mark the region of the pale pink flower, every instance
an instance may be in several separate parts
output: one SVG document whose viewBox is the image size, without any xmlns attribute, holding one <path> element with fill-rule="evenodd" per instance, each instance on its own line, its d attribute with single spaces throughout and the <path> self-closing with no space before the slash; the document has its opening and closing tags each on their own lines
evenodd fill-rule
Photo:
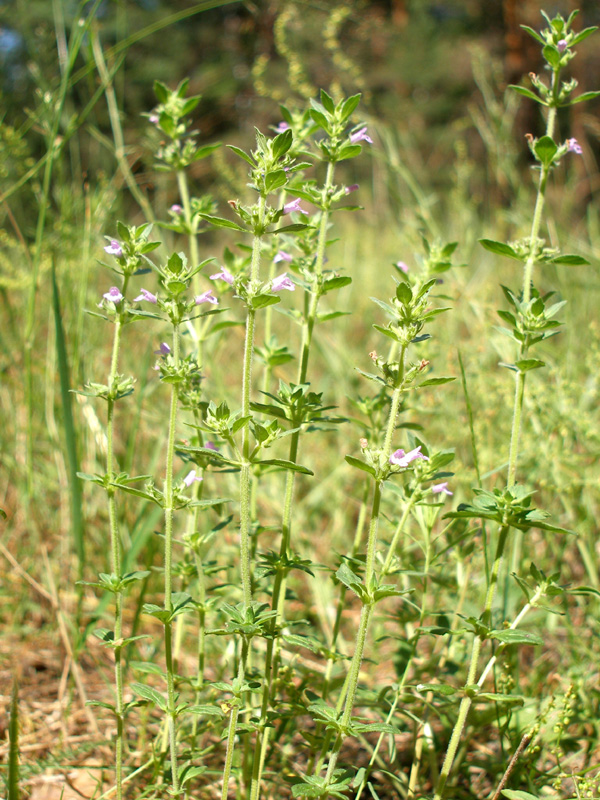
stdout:
<svg viewBox="0 0 600 800">
<path fill-rule="evenodd" d="M 219 452 L 219 450 L 216 446 L 212 441 L 209 441 L 205 443 L 204 447 L 215 452 Z"/>
<path fill-rule="evenodd" d="M 358 190 L 359 188 L 359 184 L 353 184 L 345 188 L 345 194 L 348 195 L 353 192 Z"/>
<path fill-rule="evenodd" d="M 154 354 L 159 355 L 166 356 L 170 354 L 171 353 L 171 349 L 169 345 L 165 342 L 163 342 L 162 344 L 161 342 L 159 349 L 156 351 L 154 351 Z"/>
<path fill-rule="evenodd" d="M 150 123 L 154 124 L 158 124 L 159 120 L 159 116 L 156 114 L 150 114 L 148 118 Z"/>
<path fill-rule="evenodd" d="M 182 214 L 184 210 L 182 206 L 178 204 L 174 204 L 170 207 L 170 211 L 174 214 L 178 215 Z"/>
<path fill-rule="evenodd" d="M 291 213 L 297 211 L 303 214 L 307 215 L 309 213 L 300 206 L 300 198 L 297 198 L 291 201 L 284 205 L 283 210 L 284 214 Z"/>
<path fill-rule="evenodd" d="M 567 152 L 573 152 L 577 154 L 582 154 L 583 151 L 581 146 L 578 142 L 576 138 L 571 138 L 566 140 L 567 148 Z"/>
<path fill-rule="evenodd" d="M 568 45 L 568 44 L 566 39 L 560 39 L 557 44 L 557 48 L 561 53 L 565 51 Z"/>
<path fill-rule="evenodd" d="M 218 299 L 213 295 L 211 290 L 208 290 L 197 296 L 194 299 L 196 305 L 206 302 L 216 305 L 218 305 Z"/>
<path fill-rule="evenodd" d="M 400 270 L 406 274 L 407 272 L 408 274 L 409 269 L 408 265 L 404 262 L 403 261 L 399 261 L 395 263 L 397 264 L 396 265 Z"/>
<path fill-rule="evenodd" d="M 373 144 L 372 139 L 368 136 L 367 132 L 367 128 L 366 126 L 356 131 L 350 135 L 350 140 L 353 144 L 357 143 L 361 141 L 365 141 L 369 143 L 369 144 Z"/>
<path fill-rule="evenodd" d="M 124 254 L 121 246 L 118 240 L 111 239 L 110 245 L 104 247 L 104 251 L 108 254 L 113 255 L 116 257 L 120 257 Z"/>
<path fill-rule="evenodd" d="M 157 297 L 153 294 L 147 290 L 142 288 L 138 297 L 134 298 L 134 302 L 145 301 L 155 304 L 157 303 Z"/>
<path fill-rule="evenodd" d="M 289 124 L 284 121 L 282 121 L 278 123 L 278 124 L 275 128 L 278 134 L 284 132 L 290 128 Z"/>
<path fill-rule="evenodd" d="M 290 254 L 282 250 L 280 250 L 273 259 L 274 263 L 278 263 L 282 261 L 289 262 L 293 261 L 293 256 Z"/>
<path fill-rule="evenodd" d="M 438 494 L 442 493 L 452 497 L 453 492 L 449 491 L 447 487 L 448 487 L 448 482 L 445 482 L 431 486 L 431 492 Z"/>
<path fill-rule="evenodd" d="M 189 488 L 194 482 L 200 482 L 203 480 L 202 476 L 198 475 L 195 469 L 192 469 L 183 480 L 184 485 Z"/>
<path fill-rule="evenodd" d="M 112 286 L 108 292 L 103 294 L 103 298 L 106 300 L 116 304 L 120 303 L 123 299 L 123 296 L 118 287 Z"/>
<path fill-rule="evenodd" d="M 396 450 L 390 457 L 389 460 L 391 464 L 405 468 L 413 461 L 420 458 L 425 460 L 429 460 L 428 457 L 421 453 L 421 446 L 420 446 L 407 453 L 401 449 Z"/>
<path fill-rule="evenodd" d="M 294 291 L 296 287 L 294 283 L 287 277 L 287 273 L 283 273 L 272 280 L 271 291 L 275 292 L 283 290 L 287 290 Z"/>
<path fill-rule="evenodd" d="M 234 281 L 234 277 L 229 271 L 226 267 L 222 266 L 220 272 L 214 274 L 210 276 L 210 280 L 222 280 L 228 284 L 233 285 Z"/>
</svg>

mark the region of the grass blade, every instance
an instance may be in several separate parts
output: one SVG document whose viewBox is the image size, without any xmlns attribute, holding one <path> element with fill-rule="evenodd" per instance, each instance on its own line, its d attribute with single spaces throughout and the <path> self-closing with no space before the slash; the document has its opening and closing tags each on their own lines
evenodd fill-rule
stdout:
<svg viewBox="0 0 600 800">
<path fill-rule="evenodd" d="M 71 503 L 71 518 L 74 546 L 78 561 L 78 578 L 82 580 L 85 564 L 85 549 L 81 483 L 77 475 L 79 471 L 79 462 L 77 450 L 77 441 L 72 406 L 72 399 L 70 391 L 70 381 L 66 341 L 61 315 L 60 298 L 54 264 L 52 270 L 52 300 L 56 337 L 56 344 L 62 409 Z"/>
</svg>

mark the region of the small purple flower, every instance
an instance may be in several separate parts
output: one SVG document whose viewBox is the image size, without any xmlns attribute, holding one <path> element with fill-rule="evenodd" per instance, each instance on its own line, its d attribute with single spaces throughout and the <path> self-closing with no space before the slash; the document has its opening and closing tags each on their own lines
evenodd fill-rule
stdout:
<svg viewBox="0 0 600 800">
<path fill-rule="evenodd" d="M 150 123 L 154 124 L 158 124 L 159 122 L 159 116 L 156 114 L 150 114 L 148 118 Z"/>
<path fill-rule="evenodd" d="M 169 355 L 171 353 L 171 349 L 169 345 L 165 342 L 163 342 L 162 344 L 161 342 L 159 349 L 153 352 L 157 355 L 165 356 Z"/>
<path fill-rule="evenodd" d="M 429 458 L 420 452 L 421 446 L 418 447 L 407 453 L 401 449 L 396 450 L 390 457 L 389 460 L 391 464 L 402 467 L 408 467 L 411 462 L 420 458 L 426 460 Z"/>
<path fill-rule="evenodd" d="M 281 275 L 274 278 L 272 282 L 271 289 L 272 292 L 280 291 L 285 289 L 286 290 L 294 291 L 296 287 L 294 283 L 287 277 L 287 273 L 282 273 Z"/>
<path fill-rule="evenodd" d="M 216 446 L 212 441 L 209 441 L 205 443 L 204 448 L 207 449 L 211 450 L 215 452 L 219 452 L 219 450 Z"/>
<path fill-rule="evenodd" d="M 138 297 L 134 298 L 134 302 L 145 301 L 155 304 L 157 303 L 157 297 L 153 294 L 147 290 L 142 288 Z"/>
<path fill-rule="evenodd" d="M 369 144 L 373 144 L 372 139 L 368 136 L 367 132 L 367 128 L 366 126 L 356 131 L 350 135 L 350 140 L 353 144 L 357 143 L 361 141 L 365 141 L 369 143 Z"/>
<path fill-rule="evenodd" d="M 398 261 L 397 263 L 396 261 L 396 266 L 405 274 L 409 272 L 409 268 L 407 264 L 406 263 L 402 261 Z"/>
<path fill-rule="evenodd" d="M 222 280 L 228 284 L 233 286 L 234 280 L 234 276 L 223 266 L 219 272 L 212 275 L 210 277 L 211 280 Z"/>
<path fill-rule="evenodd" d="M 208 290 L 197 296 L 193 299 L 196 305 L 207 302 L 216 305 L 219 303 L 218 299 L 213 295 L 211 290 Z"/>
<path fill-rule="evenodd" d="M 120 257 L 124 254 L 121 246 L 118 240 L 111 239 L 110 245 L 104 247 L 105 252 L 116 257 Z"/>
<path fill-rule="evenodd" d="M 577 154 L 582 154 L 583 151 L 581 146 L 578 142 L 576 138 L 571 138 L 566 140 L 567 152 L 573 152 Z"/>
<path fill-rule="evenodd" d="M 279 134 L 284 132 L 290 128 L 289 124 L 284 121 L 282 121 L 278 123 L 278 124 L 275 128 L 276 132 Z"/>
<path fill-rule="evenodd" d="M 565 51 L 567 48 L 568 44 L 566 39 L 560 39 L 557 44 L 557 48 L 561 53 Z"/>
<path fill-rule="evenodd" d="M 170 210 L 173 214 L 178 215 L 182 214 L 184 210 L 182 206 L 178 204 L 173 204 L 170 208 Z"/>
<path fill-rule="evenodd" d="M 282 250 L 280 250 L 275 256 L 273 260 L 274 263 L 278 263 L 282 261 L 289 263 L 293 261 L 293 256 L 290 254 Z"/>
<path fill-rule="evenodd" d="M 106 300 L 116 304 L 120 303 L 123 299 L 123 296 L 118 287 L 112 286 L 108 292 L 103 294 L 103 298 Z"/>
<path fill-rule="evenodd" d="M 189 488 L 194 482 L 199 482 L 203 481 L 202 476 L 198 475 L 195 469 L 192 469 L 183 480 L 184 485 Z"/>
<path fill-rule="evenodd" d="M 288 214 L 297 211 L 308 216 L 308 212 L 300 206 L 300 198 L 297 198 L 291 201 L 284 205 L 283 210 L 284 214 Z"/>
<path fill-rule="evenodd" d="M 438 494 L 442 493 L 452 497 L 453 492 L 449 491 L 447 487 L 448 487 L 448 482 L 445 482 L 431 486 L 431 492 Z"/>
<path fill-rule="evenodd" d="M 359 188 L 359 184 L 354 184 L 345 188 L 345 194 L 348 195 L 353 192 L 358 190 Z"/>
</svg>

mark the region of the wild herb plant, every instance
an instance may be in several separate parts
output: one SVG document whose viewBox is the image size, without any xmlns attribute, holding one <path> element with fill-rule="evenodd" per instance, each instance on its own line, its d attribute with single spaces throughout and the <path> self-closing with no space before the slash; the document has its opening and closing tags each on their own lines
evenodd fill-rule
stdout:
<svg viewBox="0 0 600 800">
<path fill-rule="evenodd" d="M 475 500 L 443 515 L 451 489 L 453 451 L 429 444 L 420 419 L 428 392 L 454 379 L 430 374 L 429 343 L 437 316 L 448 310 L 443 282 L 458 244 L 423 240 L 424 255 L 411 266 L 395 263 L 393 297 L 375 302 L 388 319 L 373 326 L 389 343 L 388 354 L 369 353 L 376 372 L 357 371 L 376 391 L 350 400 L 356 419 L 333 416 L 333 403 L 310 382 L 309 365 L 317 325 L 336 321 L 344 312 L 322 309 L 323 297 L 350 284 L 351 278 L 325 266 L 336 211 L 354 209 L 345 198 L 359 187 L 340 183 L 339 163 L 357 157 L 372 140 L 365 124 L 351 124 L 360 96 L 334 99 L 324 90 L 307 110 L 282 109 L 283 120 L 270 135 L 257 131 L 253 150 L 229 147 L 247 166 L 253 201 L 230 200 L 230 217 L 217 216 L 213 199 L 192 197 L 188 168 L 217 147 L 199 145 L 188 118 L 199 98 L 186 98 L 186 80 L 174 90 L 156 82 L 157 105 L 148 121 L 167 137 L 156 154 L 162 167 L 175 174 L 180 203 L 172 204 L 164 228 L 185 237 L 188 251 L 160 256 L 149 225 L 119 225 L 106 250 L 118 282 L 103 294 L 100 317 L 115 325 L 107 384 L 88 383 L 84 393 L 106 401 L 108 446 L 105 474 L 83 476 L 107 491 L 112 571 L 90 584 L 115 596 L 115 629 L 97 632 L 115 657 L 115 704 L 99 703 L 116 718 L 115 758 L 117 799 L 123 796 L 126 719 L 142 705 L 155 705 L 163 721 L 151 747 L 154 773 L 146 792 L 159 796 L 166 781 L 174 798 L 206 791 L 227 800 L 235 778 L 237 797 L 360 797 L 367 791 L 377 798 L 371 775 L 382 764 L 403 798 L 432 791 L 437 800 L 447 795 L 474 702 L 496 704 L 498 726 L 510 726 L 510 709 L 524 702 L 505 681 L 505 691 L 485 691 L 486 681 L 510 646 L 542 643 L 540 636 L 518 629 L 533 608 L 547 608 L 548 599 L 564 593 L 558 571 L 548 575 L 532 563 L 529 577 L 514 576 L 526 599 L 509 624 L 494 608 L 504 560 L 516 535 L 532 528 L 565 535 L 532 501 L 534 489 L 516 483 L 527 373 L 545 366 L 531 349 L 555 335 L 562 305 L 532 285 L 535 265 L 585 265 L 580 256 L 561 254 L 540 236 L 548 177 L 567 154 L 581 150 L 575 139 L 555 143 L 556 109 L 598 94 L 569 98 L 576 82 L 560 79 L 578 43 L 593 31 L 572 32 L 573 13 L 567 21 L 556 15 L 541 34 L 529 31 L 541 43 L 552 81 L 532 76 L 534 90 L 512 87 L 547 108 L 546 134 L 528 141 L 540 177 L 529 235 L 516 242 L 481 241 L 486 250 L 524 263 L 523 284 L 519 292 L 502 287 L 511 309 L 498 312 L 517 351 L 509 368 L 516 378 L 506 486 L 474 489 Z M 347 420 L 356 428 L 360 453 L 344 455 L 362 481 L 352 485 L 360 499 L 351 548 L 323 565 L 295 534 L 296 475 L 313 475 L 300 458 L 305 433 L 320 435 Z M 168 391 L 164 478 L 159 489 L 149 475 L 132 477 L 119 471 L 115 454 L 115 409 L 134 389 L 134 379 L 119 374 L 122 331 L 131 322 L 146 326 L 158 345 L 155 372 Z M 149 577 L 149 570 L 123 574 L 117 491 L 160 506 L 164 513 L 163 602 L 143 605 L 164 644 L 164 667 L 142 664 L 142 671 L 163 681 L 166 693 L 147 683 L 126 683 L 123 654 L 130 645 L 143 648 L 146 634 L 125 636 L 123 609 L 129 588 Z M 332 625 L 300 619 L 290 603 L 296 589 L 325 582 L 316 572 L 330 572 L 336 594 Z M 361 672 L 371 652 L 375 627 L 379 639 L 398 642 L 396 682 L 373 688 L 361 686 Z M 476 548 L 470 520 L 481 520 L 485 585 L 482 611 L 464 614 L 471 564 L 464 566 L 461 548 Z M 281 345 L 273 332 L 279 309 L 299 326 L 296 376 L 274 385 L 275 370 L 293 362 L 294 341 Z M 212 226 L 244 240 L 225 252 L 222 265 L 200 256 L 198 234 Z M 407 775 L 397 767 L 393 743 L 390 764 L 380 756 L 383 742 L 410 730 L 414 757 Z M 463 584 L 452 612 L 437 607 L 437 588 L 454 570 Z M 221 363 L 219 345 L 242 321 L 245 336 L 235 365 Z M 465 685 L 448 678 L 458 651 L 453 638 L 471 640 Z M 371 748 L 358 770 L 346 766 L 345 749 L 352 738 Z M 234 569 L 227 569 L 221 535 L 236 527 L 239 545 Z M 261 499 L 281 493 L 278 524 L 264 523 Z M 436 717 L 454 724 L 438 777 L 436 736 L 444 740 L 444 726 Z M 359 610 L 349 653 L 342 644 L 347 608 Z M 196 630 L 192 669 L 184 665 L 185 634 L 191 617 Z M 153 272 L 159 288 L 147 283 L 132 293 L 131 281 Z M 205 477 L 231 497 L 205 497 Z M 302 296 L 298 304 L 281 304 L 283 290 Z M 497 794 L 504 790 L 514 767 L 507 763 Z M 522 739 L 521 754 L 537 734 L 533 727 Z M 272 549 L 263 549 L 264 534 L 275 529 Z M 321 672 L 304 656 L 306 650 L 322 660 Z M 481 670 L 485 642 L 496 646 Z M 375 608 L 384 608 L 394 627 L 378 619 Z M 218 305 L 228 298 L 233 307 L 226 319 Z M 218 397 L 217 387 L 238 393 L 236 399 Z M 238 341 L 232 334 L 228 356 Z"/>
<path fill-rule="evenodd" d="M 449 517 L 488 520 L 498 524 L 494 553 L 488 575 L 484 607 L 480 618 L 470 617 L 466 619 L 474 634 L 467 678 L 457 717 L 433 800 L 442 800 L 473 700 L 478 697 L 495 658 L 491 659 L 478 677 L 481 649 L 486 640 L 499 641 L 503 644 L 528 642 L 530 635 L 515 631 L 525 614 L 548 597 L 562 593 L 558 584 L 559 572 L 547 577 L 532 563 L 530 572 L 533 582 L 515 574 L 527 602 L 507 630 L 495 630 L 493 623 L 493 608 L 501 567 L 511 534 L 535 528 L 556 533 L 569 533 L 545 521 L 549 514 L 532 506 L 533 489 L 516 483 L 519 448 L 523 417 L 526 373 L 545 367 L 544 361 L 531 356 L 531 348 L 556 334 L 561 323 L 554 318 L 565 302 L 551 302 L 554 292 L 540 293 L 533 284 L 533 272 L 536 265 L 550 264 L 573 266 L 588 264 L 585 258 L 576 255 L 562 254 L 540 237 L 547 184 L 550 173 L 568 153 L 582 154 L 582 149 L 574 137 L 558 144 L 554 140 L 557 109 L 596 97 L 599 92 L 589 92 L 574 98 L 570 96 L 577 84 L 576 80 L 563 81 L 561 73 L 575 55 L 573 48 L 597 29 L 592 27 L 576 33 L 570 28 L 578 12 L 573 11 L 567 20 L 558 14 L 552 19 L 542 12 L 549 26 L 540 33 L 524 27 L 542 46 L 542 53 L 551 77 L 549 84 L 534 73 L 530 76 L 535 92 L 520 86 L 511 88 L 547 108 L 545 136 L 537 138 L 530 134 L 526 137 L 539 174 L 538 187 L 529 236 L 518 241 L 505 243 L 485 239 L 480 242 L 488 251 L 523 262 L 523 281 L 521 292 L 502 287 L 511 309 L 498 311 L 500 318 L 510 326 L 501 330 L 517 345 L 517 357 L 513 364 L 502 364 L 515 374 L 515 391 L 509 451 L 506 488 L 489 491 L 479 488 L 473 490 L 477 496 L 472 505 L 463 504 Z M 492 701 L 510 703 L 513 698 L 491 695 Z"/>
</svg>

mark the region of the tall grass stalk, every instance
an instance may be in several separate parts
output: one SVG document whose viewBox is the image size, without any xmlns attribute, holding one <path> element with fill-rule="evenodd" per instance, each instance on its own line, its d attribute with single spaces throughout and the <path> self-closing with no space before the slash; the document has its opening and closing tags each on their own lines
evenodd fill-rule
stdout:
<svg viewBox="0 0 600 800">
<path fill-rule="evenodd" d="M 25 319 L 24 343 L 25 383 L 25 399 L 27 411 L 27 446 L 26 465 L 27 487 L 28 497 L 32 496 L 34 488 L 34 432 L 33 427 L 34 407 L 33 351 L 35 343 L 36 300 L 47 212 L 49 206 L 54 164 L 60 154 L 61 148 L 58 136 L 72 70 L 85 37 L 89 30 L 101 0 L 94 0 L 93 4 L 87 11 L 82 24 L 73 26 L 68 48 L 68 56 L 62 71 L 53 114 L 47 131 L 46 140 L 47 155 L 39 200 L 39 207 L 33 249 L 31 273 Z M 84 7 L 88 4 L 84 1 L 79 4 L 77 16 L 83 13 Z"/>
</svg>

